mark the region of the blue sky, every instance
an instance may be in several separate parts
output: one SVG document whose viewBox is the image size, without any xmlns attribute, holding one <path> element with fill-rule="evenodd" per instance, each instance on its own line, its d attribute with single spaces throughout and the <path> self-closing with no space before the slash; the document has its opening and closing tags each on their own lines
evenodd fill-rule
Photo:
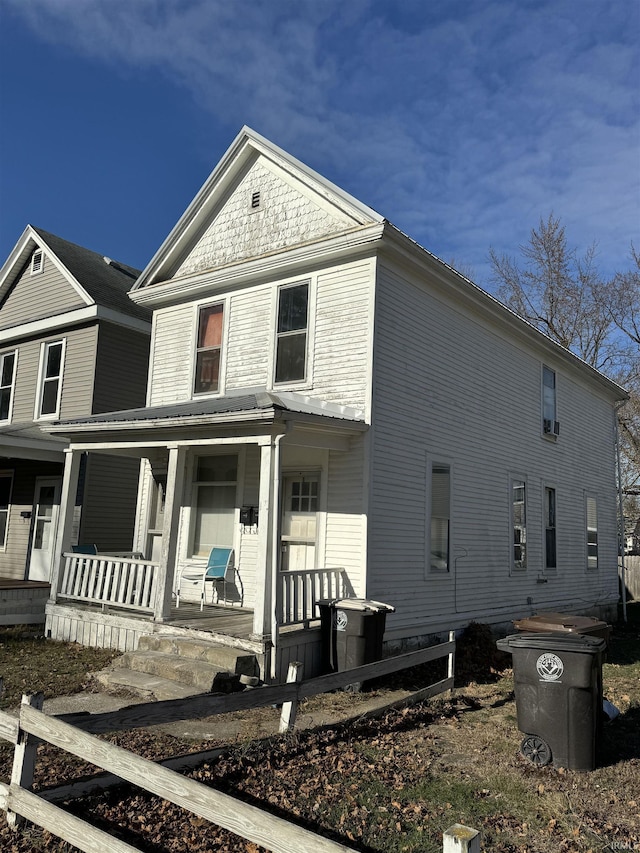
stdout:
<svg viewBox="0 0 640 853">
<path fill-rule="evenodd" d="M 242 126 L 246 123 L 385 216 L 421 244 L 489 288 L 488 247 L 514 255 L 539 220 L 552 212 L 566 225 L 568 242 L 582 251 L 596 241 L 600 268 L 604 276 L 628 265 L 630 242 L 640 245 L 640 4 L 636 0 L 199 0 L 0 0 L 0 254 L 2 263 L 28 223 L 138 267 L 145 266 Z"/>
</svg>

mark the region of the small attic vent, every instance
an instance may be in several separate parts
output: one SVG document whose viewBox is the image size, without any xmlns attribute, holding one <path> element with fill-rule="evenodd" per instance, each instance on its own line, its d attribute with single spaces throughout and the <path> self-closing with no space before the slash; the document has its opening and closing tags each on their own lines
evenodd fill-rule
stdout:
<svg viewBox="0 0 640 853">
<path fill-rule="evenodd" d="M 251 193 L 250 202 L 249 208 L 251 213 L 259 210 L 262 208 L 262 196 L 260 190 L 256 190 Z"/>
<path fill-rule="evenodd" d="M 44 258 L 42 250 L 36 250 L 33 254 L 31 260 L 31 275 L 37 274 L 43 272 Z"/>
</svg>

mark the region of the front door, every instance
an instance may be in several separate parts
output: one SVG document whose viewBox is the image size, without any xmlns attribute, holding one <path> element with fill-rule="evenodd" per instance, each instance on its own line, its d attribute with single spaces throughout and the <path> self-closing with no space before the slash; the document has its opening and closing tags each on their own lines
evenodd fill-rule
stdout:
<svg viewBox="0 0 640 853">
<path fill-rule="evenodd" d="M 284 493 L 281 543 L 282 551 L 281 569 L 297 572 L 316 568 L 316 544 L 319 484 L 319 474 L 298 474 L 294 475 L 285 475 L 283 482 Z"/>
<path fill-rule="evenodd" d="M 61 482 L 60 478 L 37 478 L 35 488 L 34 511 L 32 529 L 31 555 L 29 564 L 28 579 L 34 581 L 49 581 L 51 570 L 58 512 L 60 502 Z"/>
</svg>

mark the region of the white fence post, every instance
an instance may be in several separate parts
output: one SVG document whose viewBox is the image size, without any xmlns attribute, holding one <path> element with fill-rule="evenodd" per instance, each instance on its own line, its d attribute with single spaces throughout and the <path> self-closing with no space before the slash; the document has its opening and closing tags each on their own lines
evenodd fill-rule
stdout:
<svg viewBox="0 0 640 853">
<path fill-rule="evenodd" d="M 18 740 L 14 748 L 14 758 L 11 779 L 11 784 L 30 790 L 33 781 L 37 744 L 37 739 L 23 731 L 20 726 L 18 733 Z M 42 710 L 44 698 L 42 691 L 34 694 L 22 696 L 22 706 L 27 705 L 38 710 Z M 7 824 L 15 828 L 19 823 L 19 817 L 14 811 L 7 811 Z"/>
<path fill-rule="evenodd" d="M 282 733 L 289 731 L 294 727 L 297 714 L 297 708 L 298 704 L 297 700 L 287 702 L 283 703 L 279 731 Z M 302 682 L 303 666 L 302 662 L 290 662 L 288 670 L 287 683 L 298 682 Z"/>
<path fill-rule="evenodd" d="M 443 853 L 480 853 L 480 832 L 471 828 L 457 823 L 447 829 L 443 834 Z"/>
</svg>

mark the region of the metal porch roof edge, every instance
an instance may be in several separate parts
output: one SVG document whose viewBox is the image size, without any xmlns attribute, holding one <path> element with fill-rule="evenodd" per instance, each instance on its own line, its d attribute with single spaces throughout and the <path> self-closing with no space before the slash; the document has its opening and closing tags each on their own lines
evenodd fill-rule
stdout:
<svg viewBox="0 0 640 853">
<path fill-rule="evenodd" d="M 171 404 L 111 412 L 54 422 L 43 428 L 49 433 L 67 435 L 71 433 L 126 429 L 191 426 L 276 419 L 280 413 L 301 416 L 306 419 L 337 423 L 359 429 L 366 428 L 362 411 L 291 392 L 269 392 L 263 389 L 243 389 L 243 391 L 221 397 L 200 399 Z"/>
</svg>

